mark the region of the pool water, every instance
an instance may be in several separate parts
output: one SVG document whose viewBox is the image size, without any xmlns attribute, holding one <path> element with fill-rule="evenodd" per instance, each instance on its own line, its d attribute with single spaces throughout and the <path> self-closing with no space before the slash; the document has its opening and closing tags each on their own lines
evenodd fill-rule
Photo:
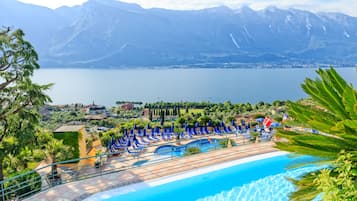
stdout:
<svg viewBox="0 0 357 201">
<path fill-rule="evenodd" d="M 187 148 L 194 147 L 198 147 L 200 148 L 202 152 L 209 152 L 207 151 L 218 149 L 222 147 L 219 144 L 219 140 L 217 139 L 211 139 L 209 142 L 208 139 L 199 139 L 201 140 L 196 140 L 185 145 L 180 146 L 170 145 L 164 145 L 159 147 L 155 150 L 155 154 L 158 156 L 175 156 L 180 157 L 184 155 Z"/>
<path fill-rule="evenodd" d="M 137 161 L 132 164 L 134 166 L 140 166 L 148 162 L 150 160 L 139 160 L 141 161 Z"/>
<path fill-rule="evenodd" d="M 309 171 L 316 170 L 320 167 L 309 166 L 287 170 L 286 167 L 296 162 L 302 162 L 313 159 L 307 156 L 296 158 L 292 158 L 286 155 L 282 155 L 246 163 L 195 176 L 184 179 L 173 181 L 173 182 L 155 186 L 148 186 L 133 192 L 120 195 L 121 191 L 115 191 L 109 195 L 113 197 L 100 200 L 111 201 L 119 201 L 123 200 L 128 201 L 227 201 L 233 200 L 242 201 L 267 201 L 271 200 L 288 201 L 288 194 L 294 190 L 293 185 L 284 178 L 287 177 L 296 178 Z"/>
</svg>

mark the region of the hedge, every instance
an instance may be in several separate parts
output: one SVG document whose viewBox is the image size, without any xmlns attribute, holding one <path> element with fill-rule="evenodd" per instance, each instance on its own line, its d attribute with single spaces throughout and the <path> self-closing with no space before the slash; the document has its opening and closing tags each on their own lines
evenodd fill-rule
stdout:
<svg viewBox="0 0 357 201">
<path fill-rule="evenodd" d="M 57 132 L 59 133 L 55 133 L 54 136 L 56 139 L 63 140 L 63 144 L 71 147 L 73 155 L 66 158 L 63 160 L 68 160 L 75 159 L 80 157 L 80 151 L 78 139 L 79 139 L 79 132 Z"/>
</svg>

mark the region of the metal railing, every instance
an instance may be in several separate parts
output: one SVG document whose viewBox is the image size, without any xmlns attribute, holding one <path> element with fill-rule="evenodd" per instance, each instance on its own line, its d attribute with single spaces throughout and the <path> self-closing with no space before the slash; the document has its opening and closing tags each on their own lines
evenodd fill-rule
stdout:
<svg viewBox="0 0 357 201">
<path fill-rule="evenodd" d="M 144 152 L 139 155 L 132 156 L 125 151 L 120 151 L 113 153 L 104 153 L 96 156 L 74 159 L 50 164 L 11 178 L 6 179 L 0 183 L 1 187 L 1 193 L 0 200 L 20 200 L 32 196 L 38 192 L 45 191 L 55 186 L 67 183 L 118 172 L 141 166 L 160 163 L 169 160 L 175 159 L 181 157 L 175 153 L 175 147 L 160 152 L 160 156 L 153 151 L 162 146 L 169 145 L 184 146 L 190 142 L 197 140 L 198 144 L 204 139 L 210 136 L 212 140 L 216 137 L 211 134 L 209 135 L 204 135 L 190 139 L 184 139 L 150 145 L 145 148 L 149 152 Z M 241 139 L 241 142 L 237 145 L 247 144 L 253 141 L 245 138 L 243 135 L 238 134 L 224 134 L 224 137 Z M 223 148 L 219 143 L 215 143 L 215 144 L 211 145 L 209 150 L 204 150 L 206 152 Z M 221 135 L 216 135 L 223 139 Z"/>
</svg>

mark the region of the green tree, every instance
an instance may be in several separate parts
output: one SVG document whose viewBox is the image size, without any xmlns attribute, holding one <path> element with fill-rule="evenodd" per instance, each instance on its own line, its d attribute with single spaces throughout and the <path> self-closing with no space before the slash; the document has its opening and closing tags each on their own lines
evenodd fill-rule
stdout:
<svg viewBox="0 0 357 201">
<path fill-rule="evenodd" d="M 342 149 L 348 154 L 352 154 L 351 163 L 356 169 L 357 143 L 357 93 L 351 84 L 347 84 L 345 80 L 332 68 L 325 70 L 320 69 L 316 71 L 320 77 L 315 80 L 306 79 L 302 86 L 303 90 L 311 97 L 312 101 L 308 104 L 301 102 L 288 102 L 289 115 L 306 127 L 319 130 L 320 134 L 314 134 L 306 132 L 289 131 L 279 130 L 279 136 L 288 140 L 277 143 L 277 148 L 299 154 L 310 155 L 321 158 L 321 162 L 329 163 L 337 159 Z M 292 180 L 297 187 L 297 190 L 289 196 L 293 200 L 311 200 L 321 193 L 328 193 L 324 188 L 320 188 L 314 180 L 319 177 L 322 173 L 325 178 L 330 176 L 320 171 L 305 174 L 300 180 Z M 331 171 L 334 172 L 341 166 L 338 164 L 332 167 Z M 354 175 L 354 182 L 356 182 L 356 175 Z M 356 191 L 356 183 L 353 190 Z M 353 200 L 357 200 L 355 196 Z"/>
<path fill-rule="evenodd" d="M 108 147 L 108 144 L 111 142 L 112 138 L 116 139 L 123 136 L 123 130 L 119 129 L 120 128 L 115 128 L 102 133 L 101 132 L 99 136 L 101 143 L 101 145 L 104 147 Z M 130 125 L 126 127 L 127 126 L 121 126 L 121 128 L 125 128 L 124 127 L 129 129 L 133 128 L 132 124 L 130 124 Z"/>
<path fill-rule="evenodd" d="M 23 147 L 27 146 L 31 149 L 34 143 L 37 126 L 40 122 L 39 108 L 51 99 L 43 93 L 52 85 L 39 85 L 32 82 L 31 80 L 34 70 L 40 68 L 37 62 L 38 57 L 36 52 L 30 43 L 23 39 L 24 34 L 20 29 L 13 31 L 9 30 L 0 31 L 0 119 L 0 182 L 4 180 L 3 167 L 4 159 L 10 154 L 17 155 Z"/>
<path fill-rule="evenodd" d="M 52 132 L 46 131 L 41 131 L 43 132 L 38 132 L 37 137 L 38 143 L 43 146 L 40 148 L 44 151 L 44 155 L 47 160 L 52 163 L 56 163 L 60 161 L 62 161 L 69 157 L 72 157 L 72 153 L 71 147 L 68 146 L 63 144 L 63 140 L 59 140 L 54 137 Z M 51 166 L 51 174 L 52 178 L 57 177 L 59 177 L 57 171 L 57 164 Z"/>
<path fill-rule="evenodd" d="M 149 110 L 149 120 L 152 121 L 153 119 L 153 115 L 151 110 Z"/>
</svg>

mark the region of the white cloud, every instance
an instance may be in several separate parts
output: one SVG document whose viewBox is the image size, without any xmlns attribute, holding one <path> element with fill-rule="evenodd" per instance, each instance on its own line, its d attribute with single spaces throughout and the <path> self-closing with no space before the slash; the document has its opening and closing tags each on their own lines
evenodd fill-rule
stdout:
<svg viewBox="0 0 357 201">
<path fill-rule="evenodd" d="M 224 5 L 233 8 L 238 8 L 243 5 L 247 5 L 255 9 L 262 9 L 268 6 L 273 5 L 282 8 L 292 8 L 290 7 L 301 9 L 313 11 L 317 12 L 321 11 L 328 12 L 340 12 L 355 16 L 357 16 L 357 5 L 356 0 L 121 0 L 127 2 L 140 4 L 143 8 L 152 8 L 154 7 L 170 9 L 177 9 L 181 10 L 192 9 L 196 10 L 199 9 Z M 56 8 L 60 6 L 65 5 L 72 6 L 81 4 L 88 0 L 21 0 L 19 1 L 30 3 L 46 6 L 52 8 Z"/>
</svg>

